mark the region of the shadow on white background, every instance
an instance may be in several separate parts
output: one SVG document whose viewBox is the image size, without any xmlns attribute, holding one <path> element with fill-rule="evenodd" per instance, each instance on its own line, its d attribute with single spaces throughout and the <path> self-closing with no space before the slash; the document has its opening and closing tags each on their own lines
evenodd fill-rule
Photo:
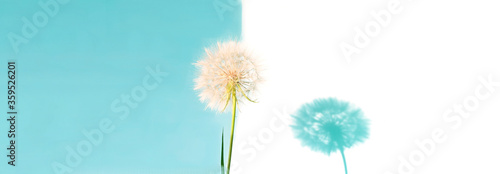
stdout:
<svg viewBox="0 0 500 174">
<path fill-rule="evenodd" d="M 278 127 L 286 124 L 286 119 L 272 121 L 276 111 L 293 113 L 300 105 L 320 97 L 335 97 L 352 102 L 361 108 L 371 121 L 371 136 L 366 142 L 346 151 L 347 165 L 350 174 L 360 173 L 399 174 L 404 162 L 412 156 L 417 163 L 404 167 L 403 172 L 412 169 L 413 173 L 496 173 L 500 171 L 496 166 L 500 143 L 496 138 L 500 128 L 495 124 L 499 122 L 500 85 L 496 87 L 487 99 L 479 100 L 477 109 L 466 119 L 452 113 L 453 120 L 445 120 L 442 115 L 455 105 L 462 104 L 470 96 L 474 96 L 476 87 L 482 85 L 479 79 L 491 75 L 494 81 L 500 81 L 499 52 L 500 29 L 498 5 L 489 1 L 468 2 L 419 0 L 415 1 L 400 0 L 400 13 L 392 15 L 387 27 L 380 26 L 380 34 L 370 38 L 370 43 L 360 50 L 360 54 L 353 54 L 349 64 L 340 47 L 342 42 L 353 44 L 356 36 L 356 27 L 363 29 L 367 23 L 375 20 L 370 11 L 387 10 L 390 0 L 372 1 L 364 0 L 342 1 L 313 0 L 309 1 L 286 0 L 245 0 L 243 4 L 243 39 L 264 62 L 266 83 L 262 85 L 258 104 L 245 104 L 237 121 L 234 155 L 232 169 L 251 174 L 260 173 L 344 173 L 341 155 L 337 153 L 327 156 L 304 147 L 294 138 L 290 128 L 269 132 L 269 123 L 273 122 Z M 435 149 L 421 160 L 414 154 L 424 153 L 414 142 L 432 139 L 432 132 L 436 128 L 444 131 L 444 142 L 436 144 Z M 252 138 L 259 143 L 259 148 L 249 143 Z M 462 124 L 453 129 L 459 118 Z M 265 143 L 259 137 L 264 137 Z"/>
</svg>

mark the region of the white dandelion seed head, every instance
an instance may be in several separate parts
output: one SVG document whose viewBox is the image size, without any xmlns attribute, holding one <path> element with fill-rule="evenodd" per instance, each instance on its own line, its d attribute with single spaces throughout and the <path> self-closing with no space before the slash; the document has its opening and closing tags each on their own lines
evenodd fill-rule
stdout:
<svg viewBox="0 0 500 174">
<path fill-rule="evenodd" d="M 234 41 L 222 42 L 224 43 L 219 42 L 212 48 L 206 48 L 205 50 L 206 54 L 195 64 L 199 71 L 199 76 L 195 80 L 195 90 L 200 90 L 199 96 L 201 101 L 207 103 L 207 108 L 223 112 L 227 103 L 232 103 L 234 99 L 227 96 L 232 94 L 232 90 L 234 90 L 238 102 L 243 101 L 243 99 L 249 97 L 251 100 L 255 92 L 257 85 L 261 80 L 259 73 L 259 64 L 245 48 L 241 43 Z"/>
</svg>

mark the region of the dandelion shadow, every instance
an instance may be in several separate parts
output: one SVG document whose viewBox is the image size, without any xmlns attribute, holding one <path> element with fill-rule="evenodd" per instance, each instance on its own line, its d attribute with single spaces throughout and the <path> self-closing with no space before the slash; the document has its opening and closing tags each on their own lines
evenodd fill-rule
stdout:
<svg viewBox="0 0 500 174">
<path fill-rule="evenodd" d="M 347 174 L 347 167 L 344 153 L 345 149 L 350 148 L 355 145 L 362 143 L 369 137 L 369 120 L 365 118 L 363 113 L 360 109 L 348 102 L 336 99 L 337 98 L 325 98 L 323 99 L 317 99 L 309 103 L 302 105 L 296 113 L 292 115 L 293 119 L 293 123 L 291 126 L 297 139 L 301 140 L 303 146 L 308 146 L 314 151 L 321 152 L 329 156 L 331 152 L 340 152 L 343 158 L 345 173 Z"/>
</svg>

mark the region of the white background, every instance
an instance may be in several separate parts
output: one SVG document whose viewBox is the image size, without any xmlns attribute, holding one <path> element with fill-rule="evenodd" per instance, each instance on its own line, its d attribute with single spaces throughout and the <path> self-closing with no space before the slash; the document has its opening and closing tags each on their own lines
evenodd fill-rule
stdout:
<svg viewBox="0 0 500 174">
<path fill-rule="evenodd" d="M 361 108 L 371 121 L 371 136 L 367 141 L 346 151 L 347 164 L 350 174 L 385 173 L 399 173 L 398 168 L 402 163 L 399 158 L 408 159 L 412 154 L 421 152 L 414 142 L 432 138 L 431 134 L 434 129 L 444 130 L 446 139 L 443 143 L 436 143 L 436 149 L 415 165 L 413 173 L 438 174 L 447 173 L 500 173 L 498 166 L 500 153 L 500 125 L 500 86 L 486 100 L 479 100 L 479 107 L 455 129 L 451 128 L 456 122 L 446 122 L 441 115 L 457 104 L 462 104 L 468 96 L 475 97 L 475 89 L 482 85 L 478 78 L 491 76 L 496 81 L 500 81 L 500 42 L 500 4 L 495 1 L 464 1 L 400 0 L 401 13 L 392 15 L 389 25 L 381 28 L 378 35 L 370 38 L 370 43 L 360 50 L 360 54 L 354 54 L 349 65 L 340 48 L 342 41 L 351 45 L 356 34 L 354 27 L 364 30 L 367 23 L 375 20 L 369 13 L 388 9 L 389 0 L 351 0 L 347 1 L 313 0 L 304 1 L 292 0 L 245 0 L 243 4 L 243 39 L 262 61 L 266 70 L 263 74 L 266 81 L 261 86 L 257 104 L 244 104 L 237 120 L 233 158 L 234 172 L 254 174 L 261 173 L 343 173 L 342 157 L 338 152 L 328 156 L 311 150 L 307 147 L 302 147 L 287 125 L 285 129 L 271 129 L 270 123 L 281 126 L 290 122 L 278 120 L 276 112 L 291 114 L 302 104 L 320 97 L 335 97 L 352 102 Z M 248 143 L 255 137 L 262 145 L 260 150 Z M 255 156 L 241 152 L 252 148 L 256 150 Z"/>
</svg>

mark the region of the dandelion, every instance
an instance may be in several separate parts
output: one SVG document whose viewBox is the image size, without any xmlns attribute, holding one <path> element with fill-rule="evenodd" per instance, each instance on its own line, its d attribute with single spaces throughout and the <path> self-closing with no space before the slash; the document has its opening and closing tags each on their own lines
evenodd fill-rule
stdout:
<svg viewBox="0 0 500 174">
<path fill-rule="evenodd" d="M 347 174 L 347 167 L 344 152 L 344 150 L 365 141 L 369 135 L 369 130 L 368 126 L 369 122 L 364 116 L 362 111 L 358 108 L 347 102 L 332 98 L 327 98 L 325 99 L 317 99 L 310 103 L 304 104 L 293 116 L 294 120 L 294 124 L 291 126 L 297 138 L 302 141 L 302 145 L 310 147 L 314 151 L 321 152 L 328 155 L 332 152 L 340 151 L 343 159 L 345 172 Z"/>
<path fill-rule="evenodd" d="M 235 41 L 227 41 L 229 42 L 219 43 L 214 47 L 210 49 L 205 49 L 206 54 L 203 59 L 195 63 L 200 72 L 199 77 L 195 79 L 195 90 L 199 90 L 201 91 L 199 95 L 201 101 L 207 103 L 207 107 L 220 112 L 224 112 L 229 103 L 232 103 L 232 121 L 231 132 L 227 174 L 230 168 L 236 111 L 237 106 L 243 97 L 249 101 L 255 102 L 248 97 L 254 95 L 257 85 L 260 81 L 259 68 L 256 61 L 242 45 L 242 44 Z"/>
</svg>

